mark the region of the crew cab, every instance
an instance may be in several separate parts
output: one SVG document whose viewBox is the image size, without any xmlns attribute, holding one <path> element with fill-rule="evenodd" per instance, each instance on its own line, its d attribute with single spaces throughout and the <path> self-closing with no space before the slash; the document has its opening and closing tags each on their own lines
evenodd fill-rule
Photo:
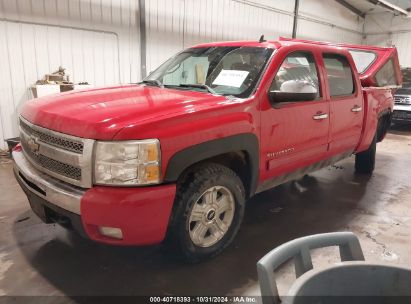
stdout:
<svg viewBox="0 0 411 304">
<path fill-rule="evenodd" d="M 375 163 L 376 144 L 384 138 L 393 110 L 393 89 L 402 83 L 396 49 L 326 43 L 282 38 L 278 41 L 251 41 L 204 43 L 182 51 L 163 64 L 140 83 L 65 93 L 33 100 L 23 106 L 20 117 L 21 143 L 13 151 L 15 177 L 28 197 L 32 210 L 46 223 L 57 223 L 75 230 L 91 240 L 114 245 L 145 245 L 161 243 L 170 244 L 188 261 L 195 262 L 215 256 L 230 244 L 238 231 L 244 214 L 246 200 L 258 193 L 327 166 L 354 154 L 356 172 L 371 174 Z"/>
</svg>

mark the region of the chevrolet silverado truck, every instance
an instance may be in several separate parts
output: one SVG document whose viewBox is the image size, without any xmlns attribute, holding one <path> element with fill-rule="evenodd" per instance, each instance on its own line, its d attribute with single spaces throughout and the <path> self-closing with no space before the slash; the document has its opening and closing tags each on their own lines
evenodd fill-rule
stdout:
<svg viewBox="0 0 411 304">
<path fill-rule="evenodd" d="M 374 168 L 377 143 L 384 138 L 393 110 L 393 89 L 402 83 L 396 49 L 334 44 L 281 38 L 277 41 L 252 41 L 207 43 L 188 48 L 169 59 L 140 83 L 65 93 L 32 100 L 23 106 L 19 120 L 21 143 L 13 151 L 15 177 L 28 197 L 32 209 L 45 223 L 58 223 L 94 241 L 116 245 L 145 245 L 163 243 L 178 251 L 180 256 L 190 262 L 197 262 L 217 255 L 232 242 L 239 229 L 244 213 L 246 200 L 256 194 L 334 163 L 354 154 L 356 172 L 370 174 Z"/>
</svg>

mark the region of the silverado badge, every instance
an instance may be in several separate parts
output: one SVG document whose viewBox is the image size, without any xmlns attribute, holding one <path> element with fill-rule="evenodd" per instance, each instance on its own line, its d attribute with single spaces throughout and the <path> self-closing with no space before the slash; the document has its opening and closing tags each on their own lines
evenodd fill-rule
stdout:
<svg viewBox="0 0 411 304">
<path fill-rule="evenodd" d="M 39 150 L 40 146 L 37 141 L 37 138 L 32 136 L 28 139 L 27 144 L 33 154 L 38 155 Z"/>
</svg>

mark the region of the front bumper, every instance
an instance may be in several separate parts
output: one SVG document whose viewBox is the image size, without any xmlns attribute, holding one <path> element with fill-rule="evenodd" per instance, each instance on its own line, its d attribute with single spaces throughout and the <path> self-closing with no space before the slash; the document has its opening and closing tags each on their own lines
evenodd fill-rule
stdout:
<svg viewBox="0 0 411 304">
<path fill-rule="evenodd" d="M 99 242 L 111 244 L 126 245 L 145 245 L 159 243 L 165 238 L 176 190 L 175 184 L 167 185 L 133 188 L 103 187 L 99 186 L 88 189 L 84 189 L 65 183 L 38 171 L 28 162 L 21 151 L 13 151 L 14 171 L 17 180 L 26 194 L 34 212 L 46 223 L 56 222 L 68 228 L 72 228 L 82 235 Z M 100 233 L 99 227 L 109 227 L 122 229 L 122 239 L 117 239 L 105 236 Z"/>
</svg>

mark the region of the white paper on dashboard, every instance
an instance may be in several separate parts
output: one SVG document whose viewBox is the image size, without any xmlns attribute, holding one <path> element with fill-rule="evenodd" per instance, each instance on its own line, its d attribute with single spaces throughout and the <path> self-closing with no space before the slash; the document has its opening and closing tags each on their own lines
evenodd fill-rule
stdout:
<svg viewBox="0 0 411 304">
<path fill-rule="evenodd" d="M 212 84 L 214 85 L 218 85 L 229 86 L 238 88 L 241 87 L 241 86 L 248 75 L 250 71 L 232 70 L 222 70 Z"/>
</svg>

